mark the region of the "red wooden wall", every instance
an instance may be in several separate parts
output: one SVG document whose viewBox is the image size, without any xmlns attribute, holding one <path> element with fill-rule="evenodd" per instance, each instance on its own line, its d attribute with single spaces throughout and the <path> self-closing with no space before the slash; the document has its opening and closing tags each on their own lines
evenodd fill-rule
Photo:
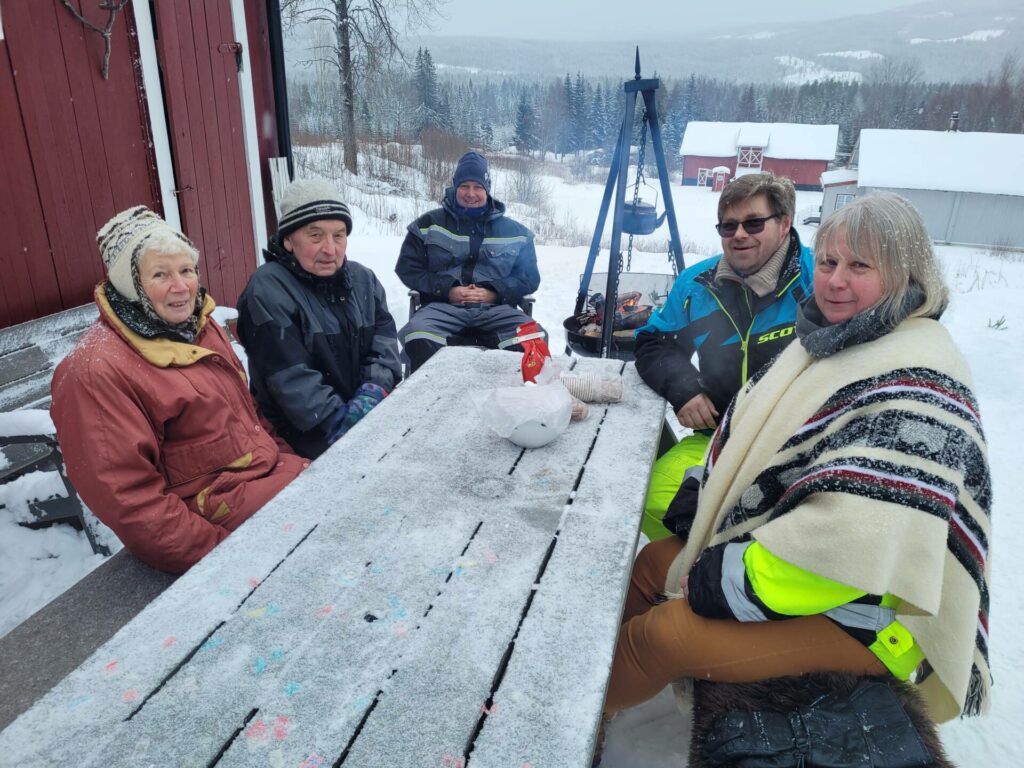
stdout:
<svg viewBox="0 0 1024 768">
<path fill-rule="evenodd" d="M 770 171 L 776 175 L 790 178 L 799 189 L 821 189 L 820 175 L 827 169 L 827 160 L 800 160 L 765 157 L 762 166 L 762 170 Z M 713 168 L 720 165 L 730 168 L 730 178 L 734 178 L 736 169 L 736 157 L 712 157 L 687 155 L 683 157 L 683 185 L 692 185 L 696 183 L 699 168 Z"/>
<path fill-rule="evenodd" d="M 4 277 L 0 284 L 0 327 L 87 303 L 104 272 L 95 245 L 95 231 L 117 211 L 139 202 L 160 208 L 146 112 L 142 99 L 131 13 L 123 10 L 114 22 L 109 80 L 101 78 L 103 43 L 99 34 L 85 29 L 58 0 L 3 0 L 4 39 L 0 41 L 0 215 L 4 228 L 0 254 Z M 107 16 L 95 2 L 74 2 L 89 20 L 103 27 Z"/>
<path fill-rule="evenodd" d="M 235 54 L 226 46 L 234 41 L 229 0 L 179 0 L 154 3 L 157 56 L 161 65 L 183 229 L 201 251 L 200 271 L 203 284 L 219 303 L 233 306 L 257 263 L 249 190 Z"/>
<path fill-rule="evenodd" d="M 116 211 L 142 203 L 163 214 L 131 5 L 116 15 L 108 81 L 101 77 L 103 38 L 78 22 L 59 0 L 2 0 L 4 36 L 0 43 L 0 218 L 6 233 L 0 240 L 0 261 L 5 277 L 0 283 L 0 328 L 89 302 L 104 272 L 95 244 L 95 233 Z M 163 101 L 169 128 L 175 187 L 183 229 L 200 250 L 202 281 L 219 303 L 233 305 L 257 262 L 236 61 L 229 0 L 159 0 L 151 4 Z M 264 2 L 245 0 L 247 31 L 242 43 L 251 61 L 261 166 L 267 175 L 266 158 L 279 154 Z M 96 0 L 73 0 L 75 7 L 93 23 L 104 27 L 107 16 Z M 268 231 L 275 225 L 268 177 L 264 185 Z"/>
</svg>

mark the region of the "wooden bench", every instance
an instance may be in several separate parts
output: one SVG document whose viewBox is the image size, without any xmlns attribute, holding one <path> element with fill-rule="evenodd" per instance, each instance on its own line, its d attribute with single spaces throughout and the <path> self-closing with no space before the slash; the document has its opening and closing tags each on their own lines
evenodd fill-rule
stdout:
<svg viewBox="0 0 1024 768">
<path fill-rule="evenodd" d="M 47 407 L 50 399 L 50 383 L 54 366 L 70 352 L 80 335 L 97 318 L 97 308 L 93 303 L 0 330 L 0 411 L 10 411 L 15 409 Z"/>
<path fill-rule="evenodd" d="M 575 360 L 578 370 L 623 377 L 623 402 L 591 406 L 588 420 L 572 423 L 554 443 L 527 451 L 488 431 L 468 401 L 469 392 L 520 383 L 520 354 L 451 346 L 440 351 L 290 485 L 0 733 L 0 754 L 15 765 L 120 765 L 459 766 L 590 765 L 664 403 L 640 381 L 632 365 L 610 360 Z"/>
<path fill-rule="evenodd" d="M 174 581 L 176 576 L 157 571 L 142 563 L 125 550 L 121 550 L 30 617 L 0 638 L 0 729 L 4 728 L 84 661 Z"/>
<path fill-rule="evenodd" d="M 98 315 L 95 305 L 90 304 L 0 330 L 0 412 L 47 408 L 50 401 L 50 383 L 55 366 L 70 352 L 79 337 Z M 0 471 L 0 484 L 35 470 L 57 471 L 65 490 L 66 496 L 28 503 L 35 521 L 26 525 L 33 528 L 59 522 L 69 522 L 84 531 L 94 552 L 109 556 L 110 550 L 97 540 L 93 528 L 67 475 L 55 436 L 50 432 L 36 433 L 31 429 L 24 431 L 5 429 L 0 435 L 0 449 L 6 461 Z"/>
<path fill-rule="evenodd" d="M 0 729 L 9 724 L 117 632 L 177 577 L 149 568 L 123 549 L 0 639 Z M 50 401 L 50 382 L 55 367 L 97 317 L 97 308 L 91 304 L 0 330 L 0 411 L 13 418 L 0 418 L 5 424 L 39 419 L 16 419 L 18 410 L 48 408 Z M 109 555 L 109 549 L 97 539 L 67 474 L 56 437 L 51 433 L 26 434 L 16 426 L 0 436 L 0 450 L 8 461 L 0 470 L 0 484 L 34 470 L 57 471 L 63 483 L 66 496 L 28 503 L 36 521 L 27 527 L 36 527 L 67 521 L 84 531 L 95 553 Z"/>
</svg>

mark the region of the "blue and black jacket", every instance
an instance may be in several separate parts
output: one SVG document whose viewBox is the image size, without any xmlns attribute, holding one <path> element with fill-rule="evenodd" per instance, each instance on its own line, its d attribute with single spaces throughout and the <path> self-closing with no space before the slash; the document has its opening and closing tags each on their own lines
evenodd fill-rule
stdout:
<svg viewBox="0 0 1024 768">
<path fill-rule="evenodd" d="M 813 287 L 813 255 L 810 248 L 802 245 L 795 230 L 791 230 L 790 245 L 775 290 L 764 297 L 759 297 L 746 285 L 730 280 L 716 282 L 715 275 L 721 254 L 690 267 L 677 278 L 666 302 L 636 334 L 635 360 L 638 373 L 649 386 L 668 400 L 676 411 L 698 394 L 705 393 L 721 414 L 751 375 L 768 363 L 793 339 L 798 303 L 811 294 Z M 698 357 L 699 369 L 690 362 L 695 351 Z"/>
<path fill-rule="evenodd" d="M 420 292 L 422 303 L 448 302 L 448 291 L 454 286 L 475 284 L 495 291 L 501 304 L 518 305 L 525 296 L 535 291 L 540 283 L 533 234 L 528 228 L 505 216 L 505 204 L 489 197 L 487 210 L 477 218 L 463 214 L 455 202 L 454 188 L 448 188 L 442 207 L 424 214 L 410 224 L 396 266 L 396 273 L 405 285 Z"/>
</svg>

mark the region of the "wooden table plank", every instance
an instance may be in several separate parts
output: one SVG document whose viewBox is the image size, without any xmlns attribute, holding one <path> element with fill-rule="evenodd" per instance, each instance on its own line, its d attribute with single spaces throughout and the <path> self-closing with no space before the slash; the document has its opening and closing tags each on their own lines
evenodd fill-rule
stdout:
<svg viewBox="0 0 1024 768">
<path fill-rule="evenodd" d="M 512 693 L 553 710 L 523 709 L 517 728 L 555 712 L 548 732 L 510 742 L 518 755 L 542 744 L 553 754 L 578 756 L 587 750 L 600 700 L 567 719 L 557 686 L 534 674 L 526 654 L 578 675 L 572 663 L 585 662 L 568 694 L 601 698 L 614 635 L 662 405 L 651 393 L 600 407 L 545 448 L 523 451 L 485 428 L 469 403 L 467 386 L 512 386 L 519 382 L 517 354 L 451 349 L 439 355 L 365 418 L 352 432 L 0 736 L 0 751 L 21 763 L 200 765 L 238 766 L 319 764 L 384 765 L 456 764 L 468 753 L 482 763 L 508 753 L 493 751 L 486 740 L 502 718 L 481 709 L 497 687 L 496 701 L 516 716 Z M 580 588 L 571 581 L 581 561 L 592 555 L 603 563 L 593 575 L 595 620 L 564 622 L 566 606 L 558 601 Z M 615 465 L 622 433 L 638 423 L 650 433 L 637 442 L 648 463 L 631 456 L 620 468 L 630 476 L 624 485 L 600 476 L 596 468 Z M 573 660 L 577 631 L 595 634 L 584 646 L 603 650 Z M 618 375 L 621 362 L 580 361 L 580 367 Z M 597 516 L 596 531 L 576 520 Z"/>
<path fill-rule="evenodd" d="M 640 383 L 632 363 L 623 372 L 626 396 L 623 402 L 604 406 L 602 429 L 589 460 L 577 493 L 562 520 L 558 542 L 538 587 L 537 594 L 517 640 L 522 651 L 512 657 L 505 679 L 495 697 L 495 712 L 487 718 L 470 758 L 472 767 L 532 765 L 589 766 L 619 626 L 623 601 L 636 545 L 649 471 L 655 455 L 664 402 Z M 544 718 L 532 716 L 537 712 L 549 713 Z"/>
<path fill-rule="evenodd" d="M 522 617 L 531 599 L 532 587 L 545 562 L 566 504 L 570 499 L 583 461 L 591 448 L 598 423 L 594 420 L 572 425 L 556 442 L 543 448 L 524 452 L 514 468 L 511 488 L 495 507 L 482 509 L 480 530 L 463 560 L 471 565 L 436 602 L 429 622 L 420 626 L 416 643 L 356 741 L 347 761 L 355 765 L 404 765 L 457 763 L 469 748 L 486 713 L 483 708 L 489 700 Z M 485 432 L 475 438 L 486 454 L 508 442 Z"/>
</svg>

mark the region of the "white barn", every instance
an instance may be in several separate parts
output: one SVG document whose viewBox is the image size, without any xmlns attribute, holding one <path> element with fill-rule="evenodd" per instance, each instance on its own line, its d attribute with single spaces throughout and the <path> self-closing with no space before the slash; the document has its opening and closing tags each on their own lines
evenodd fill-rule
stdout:
<svg viewBox="0 0 1024 768">
<path fill-rule="evenodd" d="M 864 129 L 860 133 L 851 161 L 851 168 L 822 174 L 823 189 L 822 220 L 853 198 L 875 190 L 893 191 L 909 199 L 919 210 L 935 242 L 998 247 L 1024 248 L 1024 135 L 981 132 Z"/>
</svg>

